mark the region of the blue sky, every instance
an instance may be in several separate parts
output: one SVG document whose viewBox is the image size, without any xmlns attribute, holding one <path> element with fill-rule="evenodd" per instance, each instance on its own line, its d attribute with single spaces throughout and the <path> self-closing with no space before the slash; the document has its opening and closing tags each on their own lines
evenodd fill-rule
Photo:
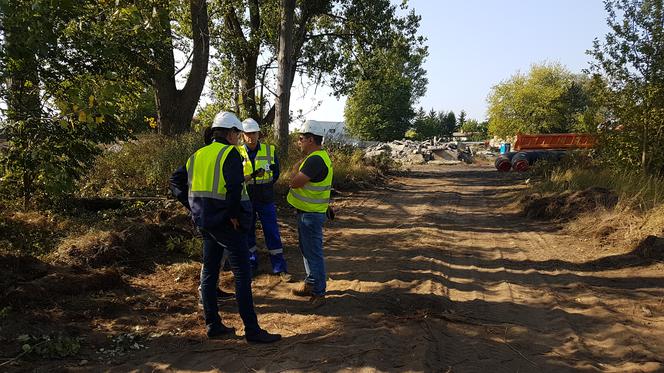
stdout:
<svg viewBox="0 0 664 373">
<path fill-rule="evenodd" d="M 603 2 L 598 0 L 459 0 L 455 1 L 411 0 L 408 5 L 422 16 L 420 33 L 428 39 L 429 56 L 425 64 L 429 81 L 426 95 L 418 103 L 426 109 L 453 111 L 458 114 L 463 108 L 470 118 L 482 120 L 486 117 L 486 98 L 492 86 L 508 78 L 518 71 L 527 72 L 532 64 L 548 61 L 561 63 L 573 72 L 579 72 L 587 66 L 592 57 L 585 54 L 596 37 L 602 39 L 608 30 Z M 327 96 L 329 89 L 320 87 L 314 95 L 311 89 L 305 93 L 298 87 L 294 87 L 292 94 L 292 110 L 302 109 L 308 119 L 342 121 L 344 101 Z M 312 111 L 318 101 L 323 101 L 317 110 Z"/>
</svg>

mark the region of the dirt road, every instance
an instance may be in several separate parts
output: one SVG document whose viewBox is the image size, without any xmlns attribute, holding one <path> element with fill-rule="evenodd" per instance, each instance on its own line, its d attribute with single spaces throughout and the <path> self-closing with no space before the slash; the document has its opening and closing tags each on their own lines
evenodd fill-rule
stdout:
<svg viewBox="0 0 664 373">
<path fill-rule="evenodd" d="M 124 365 L 112 369 L 119 371 L 245 371 L 470 372 L 664 371 L 664 267 L 663 263 L 639 264 L 619 254 L 618 249 L 598 246 L 590 239 L 568 236 L 551 223 L 529 221 L 506 207 L 511 193 L 523 182 L 484 167 L 421 166 L 377 189 L 345 195 L 337 201 L 338 219 L 326 227 L 325 249 L 329 275 L 327 304 L 313 310 L 301 299 L 289 294 L 294 284 L 282 284 L 273 276 L 261 275 L 254 281 L 254 292 L 261 325 L 284 335 L 282 343 L 266 346 L 247 345 L 243 339 L 204 341 L 199 319 L 189 325 L 202 337 L 197 341 L 183 340 L 167 348 L 149 350 Z M 291 270 L 298 279 L 303 273 L 292 218 L 284 216 L 283 234 Z M 225 306 L 223 314 L 229 324 L 242 329 L 232 302 Z"/>
</svg>

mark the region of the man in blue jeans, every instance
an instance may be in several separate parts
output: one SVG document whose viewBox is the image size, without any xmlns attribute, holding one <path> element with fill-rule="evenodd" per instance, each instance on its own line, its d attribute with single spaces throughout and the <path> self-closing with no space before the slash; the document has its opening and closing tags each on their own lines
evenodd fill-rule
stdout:
<svg viewBox="0 0 664 373">
<path fill-rule="evenodd" d="M 228 250 L 231 267 L 234 274 L 236 298 L 240 315 L 244 324 L 246 341 L 257 343 L 270 343 L 281 339 L 280 334 L 271 334 L 259 327 L 253 301 L 247 241 L 247 231 L 251 223 L 252 208 L 244 183 L 242 157 L 236 147 L 243 126 L 234 114 L 227 112 L 220 112 L 215 116 L 212 126 L 212 143 L 196 151 L 188 160 L 185 167 L 179 168 L 171 178 L 171 188 L 177 199 L 190 209 L 195 224 L 203 236 L 203 268 L 201 272 L 201 292 L 207 336 L 212 339 L 234 334 L 234 329 L 223 324 L 218 312 L 217 297 L 216 291 L 222 256 Z"/>
<path fill-rule="evenodd" d="M 309 297 L 310 302 L 316 307 L 325 303 L 326 275 L 323 251 L 323 228 L 328 210 L 333 178 L 333 169 L 331 161 L 326 151 L 321 148 L 325 130 L 317 121 L 306 121 L 299 133 L 298 146 L 305 155 L 305 159 L 294 166 L 296 172 L 291 181 L 287 200 L 297 211 L 299 247 L 303 256 L 306 275 L 304 282 L 301 288 L 293 290 L 293 295 Z"/>
</svg>

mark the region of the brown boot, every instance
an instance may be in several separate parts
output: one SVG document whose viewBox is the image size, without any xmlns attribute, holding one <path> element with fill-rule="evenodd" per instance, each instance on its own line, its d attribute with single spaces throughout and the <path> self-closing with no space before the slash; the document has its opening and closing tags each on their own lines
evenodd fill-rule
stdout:
<svg viewBox="0 0 664 373">
<path fill-rule="evenodd" d="M 313 286 L 309 284 L 305 283 L 300 287 L 292 290 L 292 294 L 297 296 L 306 297 L 310 297 L 314 294 L 312 294 Z"/>
<path fill-rule="evenodd" d="M 325 304 L 326 300 L 325 295 L 312 295 L 309 300 L 312 309 L 313 308 L 317 308 Z"/>
</svg>

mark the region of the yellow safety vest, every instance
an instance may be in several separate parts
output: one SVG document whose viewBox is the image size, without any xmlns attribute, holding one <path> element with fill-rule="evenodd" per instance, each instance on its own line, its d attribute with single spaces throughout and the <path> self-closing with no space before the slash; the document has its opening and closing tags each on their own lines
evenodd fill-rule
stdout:
<svg viewBox="0 0 664 373">
<path fill-rule="evenodd" d="M 189 194 L 190 204 L 194 197 L 202 197 L 220 200 L 226 200 L 227 189 L 226 188 L 226 181 L 223 174 L 223 166 L 230 151 L 235 146 L 214 142 L 195 152 L 187 161 L 186 166 L 188 176 Z M 241 197 L 241 201 L 249 201 L 249 197 L 243 182 L 243 188 Z"/>
<path fill-rule="evenodd" d="M 273 172 L 268 168 L 274 163 L 275 147 L 272 145 L 260 143 L 253 165 L 249 157 L 247 147 L 242 145 L 242 151 L 241 153 L 244 159 L 244 176 L 251 175 L 256 170 L 261 169 L 261 168 L 266 170 L 262 177 L 257 177 L 248 182 L 250 184 L 267 184 L 272 182 Z"/>
<path fill-rule="evenodd" d="M 323 160 L 328 169 L 328 173 L 325 179 L 320 182 L 312 182 L 310 181 L 301 188 L 290 189 L 286 200 L 294 207 L 300 210 L 307 212 L 325 213 L 328 207 L 330 198 L 333 175 L 333 170 L 331 161 L 326 151 L 322 150 L 318 150 L 313 152 L 307 156 L 300 166 L 300 171 L 308 158 L 314 156 L 320 156 Z"/>
</svg>

